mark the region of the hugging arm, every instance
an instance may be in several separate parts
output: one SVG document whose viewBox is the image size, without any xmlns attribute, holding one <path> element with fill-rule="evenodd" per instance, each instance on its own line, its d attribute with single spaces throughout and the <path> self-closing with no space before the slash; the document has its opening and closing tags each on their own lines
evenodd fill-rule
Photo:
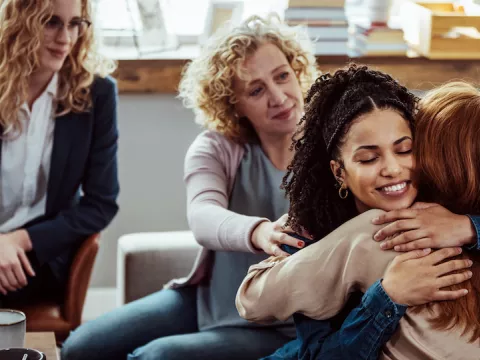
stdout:
<svg viewBox="0 0 480 360">
<path fill-rule="evenodd" d="M 326 237 L 289 257 L 272 257 L 259 264 L 252 266 L 238 292 L 236 302 L 240 315 L 252 321 L 284 320 L 296 312 L 297 336 L 300 340 L 299 358 L 304 360 L 317 358 L 340 359 L 376 359 L 380 350 L 393 334 L 407 307 L 399 304 L 417 305 L 436 300 L 453 299 L 462 296 L 460 291 L 441 291 L 443 287 L 464 281 L 467 273 L 446 276 L 453 268 L 460 269 L 468 267 L 463 260 L 453 260 L 443 263 L 445 259 L 459 254 L 459 248 L 444 249 L 431 254 L 419 250 L 399 255 L 393 251 L 383 251 L 371 237 L 375 229 L 370 226 L 372 217 L 380 212 L 370 211 L 348 222 Z M 339 313 L 353 291 L 366 292 L 361 302 L 348 316 L 338 331 L 330 335 L 331 323 L 329 319 Z M 401 291 L 392 290 L 392 283 L 397 284 Z M 411 281 L 419 274 L 423 274 L 418 281 Z M 380 280 L 388 268 L 383 284 Z M 383 285 L 389 285 L 389 293 Z"/>
<path fill-rule="evenodd" d="M 332 319 L 326 320 L 313 320 L 299 313 L 292 315 L 295 321 L 297 336 L 295 343 L 297 347 L 297 357 L 303 360 L 324 358 L 333 359 L 355 359 L 359 360 L 366 359 L 377 359 L 381 349 L 392 336 L 398 326 L 400 320 L 406 311 L 407 306 L 394 303 L 385 291 L 380 280 L 377 280 L 359 300 L 360 293 L 353 294 L 342 311 Z M 287 251 L 291 254 L 298 252 L 298 249 L 287 247 Z M 338 327 L 339 321 L 342 325 L 338 331 L 333 330 Z M 284 351 L 288 351 L 293 346 L 289 344 Z M 303 240 L 308 240 L 299 236 Z"/>
<path fill-rule="evenodd" d="M 351 292 L 358 291 L 365 292 L 377 279 L 381 278 L 386 267 L 396 254 L 382 251 L 372 239 L 372 234 L 379 228 L 371 223 L 371 219 L 384 212 L 377 210 L 371 210 L 349 221 L 321 240 L 288 257 L 272 257 L 258 264 L 252 266 L 237 293 L 236 304 L 240 315 L 250 321 L 272 321 L 276 319 L 285 320 L 295 312 L 299 312 L 313 319 L 327 319 L 337 314 L 344 306 Z M 376 254 L 381 255 L 377 262 L 368 261 Z"/>
<path fill-rule="evenodd" d="M 339 360 L 355 359 L 360 360 L 376 360 L 382 348 L 395 332 L 401 319 L 408 307 L 394 303 L 385 292 L 380 281 L 376 281 L 363 296 L 360 303 L 348 315 L 338 331 L 328 333 L 327 330 L 332 328 L 329 320 L 315 320 L 302 318 L 300 314 L 294 314 L 297 327 L 297 339 L 301 344 L 299 351 L 298 358 L 304 360 L 324 359 Z"/>
<path fill-rule="evenodd" d="M 250 321 L 258 321 L 285 320 L 294 313 L 299 312 L 313 319 L 321 320 L 333 317 L 343 308 L 351 293 L 355 291 L 365 292 L 376 280 L 384 278 L 384 273 L 388 269 L 383 285 L 387 293 L 393 301 L 411 306 L 424 304 L 431 301 L 452 300 L 465 295 L 464 290 L 442 290 L 442 288 L 463 282 L 468 278 L 468 272 L 464 271 L 453 275 L 448 275 L 455 270 L 463 270 L 471 265 L 465 260 L 444 260 L 459 255 L 461 248 L 448 248 L 429 254 L 430 251 L 417 250 L 399 255 L 394 251 L 383 251 L 372 238 L 375 228 L 371 223 L 371 219 L 382 212 L 371 210 L 360 215 L 346 223 L 324 238 L 289 257 L 272 257 L 258 264 L 252 266 L 237 292 L 236 305 L 240 315 Z"/>
<path fill-rule="evenodd" d="M 480 228 L 480 216 L 476 215 L 463 215 L 455 214 L 439 204 L 431 203 L 415 203 L 412 208 L 395 210 L 383 214 L 374 220 L 375 224 L 385 226 L 375 234 L 375 240 L 381 241 L 385 249 L 394 249 L 397 251 L 408 251 L 416 249 L 429 248 L 441 248 L 459 246 L 464 246 L 471 250 L 480 250 L 479 234 Z"/>
</svg>

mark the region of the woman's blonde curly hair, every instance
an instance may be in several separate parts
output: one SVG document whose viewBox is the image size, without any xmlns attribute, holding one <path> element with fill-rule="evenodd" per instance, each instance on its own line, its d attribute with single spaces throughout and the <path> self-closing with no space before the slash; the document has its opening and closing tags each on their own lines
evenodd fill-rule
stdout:
<svg viewBox="0 0 480 360">
<path fill-rule="evenodd" d="M 202 51 L 201 55 L 186 66 L 179 87 L 179 97 L 182 98 L 185 106 L 193 109 L 196 115 L 196 122 L 211 130 L 221 133 L 231 140 L 241 143 L 249 140 L 251 129 L 249 122 L 236 118 L 234 105 L 237 101 L 233 89 L 234 75 L 241 75 L 241 66 L 247 57 L 253 54 L 262 44 L 269 43 L 276 45 L 285 55 L 295 74 L 305 94 L 317 76 L 317 72 L 311 43 L 304 29 L 290 27 L 280 21 L 277 15 L 271 14 L 265 18 L 257 16 L 251 16 L 238 26 L 233 28 L 226 26 L 222 28 L 211 37 Z"/>
<path fill-rule="evenodd" d="M 28 98 L 28 83 L 30 75 L 35 72 L 39 65 L 39 50 L 42 44 L 45 24 L 53 14 L 53 0 L 0 0 L 0 125 L 3 129 L 3 136 L 11 136 L 18 135 L 22 130 L 19 114 L 19 109 Z M 62 115 L 70 112 L 83 112 L 89 109 L 92 102 L 90 92 L 90 86 L 93 82 L 95 74 L 104 77 L 115 70 L 115 63 L 104 58 L 96 51 L 93 28 L 92 27 L 81 37 L 77 41 L 59 73 L 59 90 L 57 95 L 58 115 Z M 82 17 L 91 21 L 92 15 L 90 0 L 81 0 Z"/>
</svg>

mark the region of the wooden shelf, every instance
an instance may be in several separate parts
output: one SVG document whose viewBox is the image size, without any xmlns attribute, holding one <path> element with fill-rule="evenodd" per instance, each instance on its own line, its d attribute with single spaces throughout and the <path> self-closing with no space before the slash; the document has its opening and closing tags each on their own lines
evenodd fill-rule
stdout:
<svg viewBox="0 0 480 360">
<path fill-rule="evenodd" d="M 321 56 L 316 59 L 321 72 L 333 72 L 337 69 L 344 66 L 350 61 L 371 66 L 373 68 L 384 71 L 392 76 L 410 89 L 427 90 L 451 80 L 463 80 L 475 83 L 480 83 L 480 69 L 478 60 L 431 60 L 420 57 L 367 57 L 351 59 L 343 56 Z M 124 93 L 147 93 L 176 94 L 183 67 L 190 60 L 182 59 L 153 59 L 151 60 L 119 60 L 117 72 L 113 75 L 118 80 L 119 92 Z"/>
</svg>

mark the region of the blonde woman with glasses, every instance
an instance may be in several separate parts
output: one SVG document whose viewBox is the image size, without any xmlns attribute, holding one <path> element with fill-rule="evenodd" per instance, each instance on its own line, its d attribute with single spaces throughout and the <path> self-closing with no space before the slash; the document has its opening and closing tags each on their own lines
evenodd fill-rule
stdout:
<svg viewBox="0 0 480 360">
<path fill-rule="evenodd" d="M 1 0 L 0 5 L 0 261 L 0 306 L 13 307 L 41 297 L 58 298 L 62 296 L 74 252 L 88 236 L 103 230 L 114 217 L 118 209 L 116 201 L 119 190 L 117 175 L 117 113 L 116 84 L 107 76 L 114 68 L 114 64 L 95 52 L 90 0 Z"/>
</svg>

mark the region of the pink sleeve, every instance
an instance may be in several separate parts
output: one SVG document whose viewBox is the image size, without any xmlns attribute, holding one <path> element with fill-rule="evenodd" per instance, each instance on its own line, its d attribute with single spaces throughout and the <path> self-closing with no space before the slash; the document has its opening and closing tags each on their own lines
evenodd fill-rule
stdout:
<svg viewBox="0 0 480 360">
<path fill-rule="evenodd" d="M 184 171 L 184 177 L 187 193 L 187 216 L 189 225 L 198 243 L 206 248 L 211 250 L 238 251 L 258 253 L 251 243 L 250 238 L 252 232 L 259 223 L 268 219 L 259 217 L 245 216 L 228 210 L 229 196 L 237 169 L 243 154 L 243 147 L 228 140 L 220 134 L 211 131 L 207 131 L 200 134 L 191 145 L 186 155 Z"/>
</svg>

